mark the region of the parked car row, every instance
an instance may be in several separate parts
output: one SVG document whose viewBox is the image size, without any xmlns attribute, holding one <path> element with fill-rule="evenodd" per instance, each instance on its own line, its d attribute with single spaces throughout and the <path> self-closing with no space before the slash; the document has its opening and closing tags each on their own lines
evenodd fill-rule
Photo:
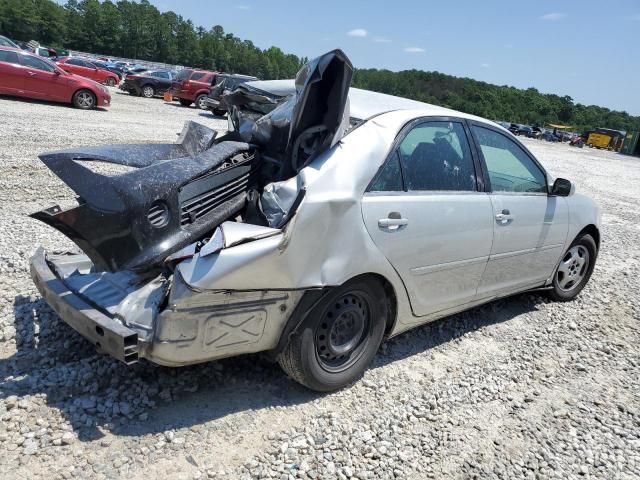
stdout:
<svg viewBox="0 0 640 480">
<path fill-rule="evenodd" d="M 78 75 L 55 63 L 34 53 L 12 47 L 0 46 L 0 94 L 59 102 L 70 103 L 81 109 L 91 109 L 97 107 L 108 107 L 112 101 L 108 89 L 97 82 L 84 76 Z"/>
</svg>

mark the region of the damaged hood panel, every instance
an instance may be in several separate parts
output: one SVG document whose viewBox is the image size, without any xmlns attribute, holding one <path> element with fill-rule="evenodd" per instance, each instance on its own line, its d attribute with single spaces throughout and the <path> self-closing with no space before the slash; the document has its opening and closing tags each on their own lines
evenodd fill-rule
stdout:
<svg viewBox="0 0 640 480">
<path fill-rule="evenodd" d="M 278 98 L 248 87 L 239 89 L 222 98 L 229 111 L 235 129 L 241 136 L 243 140 L 261 147 L 265 155 L 275 160 L 280 166 L 274 177 L 280 180 L 290 178 L 307 165 L 321 153 L 329 148 L 348 125 L 348 95 L 354 68 L 342 50 L 336 49 L 312 60 L 299 71 L 295 80 L 295 93 L 273 107 Z M 261 114 L 267 110 L 271 110 L 265 115 Z"/>
</svg>

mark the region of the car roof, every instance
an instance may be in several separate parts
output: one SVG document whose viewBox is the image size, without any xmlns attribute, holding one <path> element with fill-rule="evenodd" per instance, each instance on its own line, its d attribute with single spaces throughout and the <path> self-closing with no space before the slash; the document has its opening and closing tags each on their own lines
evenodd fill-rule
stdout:
<svg viewBox="0 0 640 480">
<path fill-rule="evenodd" d="M 12 47 L 1 45 L 0 44 L 0 49 L 10 51 L 23 52 L 25 51 L 19 48 Z M 28 51 L 27 53 L 29 53 Z"/>
<path fill-rule="evenodd" d="M 481 119 L 472 115 L 446 108 L 426 103 L 387 94 L 351 87 L 349 91 L 349 101 L 350 117 L 359 120 L 365 120 L 376 115 L 397 110 L 423 110 L 425 116 L 451 116 L 474 119 Z M 293 79 L 274 80 L 247 82 L 245 85 L 279 96 L 287 96 L 295 93 L 295 84 Z"/>
</svg>

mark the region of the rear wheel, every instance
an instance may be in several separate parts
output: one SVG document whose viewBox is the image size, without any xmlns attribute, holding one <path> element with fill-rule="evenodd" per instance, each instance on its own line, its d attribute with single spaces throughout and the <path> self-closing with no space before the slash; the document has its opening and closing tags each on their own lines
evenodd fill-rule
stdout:
<svg viewBox="0 0 640 480">
<path fill-rule="evenodd" d="M 213 111 L 214 115 L 219 116 L 224 116 L 226 114 L 226 110 L 220 109 L 214 109 Z"/>
<path fill-rule="evenodd" d="M 146 98 L 151 98 L 155 95 L 155 91 L 153 87 L 150 85 L 145 85 L 142 89 L 142 95 Z"/>
<path fill-rule="evenodd" d="M 187 107 L 191 105 L 192 103 L 191 101 L 184 99 L 180 99 L 179 101 L 182 106 Z"/>
<path fill-rule="evenodd" d="M 318 391 L 332 391 L 343 387 L 360 378 L 373 359 L 382 340 L 386 323 L 386 296 L 383 287 L 376 279 L 360 278 L 348 282 L 329 293 L 312 311 L 293 335 L 278 360 L 284 371 L 293 379 L 311 389 Z"/>
<path fill-rule="evenodd" d="M 196 99 L 195 103 L 197 108 L 204 110 L 208 109 L 207 108 L 206 104 L 204 102 L 207 97 L 207 95 L 205 94 L 200 94 Z"/>
<path fill-rule="evenodd" d="M 549 292 L 549 296 L 554 300 L 559 301 L 568 301 L 574 299 L 581 291 L 585 286 L 589 280 L 594 268 L 597 255 L 597 246 L 592 236 L 588 234 L 583 234 L 576 239 L 565 253 L 560 262 L 553 277 L 552 288 Z"/>
<path fill-rule="evenodd" d="M 116 80 L 112 77 L 108 77 L 106 80 L 106 85 L 111 87 L 115 86 L 116 82 Z"/>
<path fill-rule="evenodd" d="M 96 97 L 90 90 L 82 89 L 75 93 L 73 97 L 73 104 L 76 108 L 88 110 L 96 107 Z"/>
</svg>

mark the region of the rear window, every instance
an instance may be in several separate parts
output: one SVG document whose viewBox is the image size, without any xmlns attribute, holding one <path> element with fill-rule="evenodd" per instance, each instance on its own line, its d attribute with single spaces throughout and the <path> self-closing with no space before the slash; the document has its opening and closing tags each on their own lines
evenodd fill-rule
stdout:
<svg viewBox="0 0 640 480">
<path fill-rule="evenodd" d="M 9 63 L 18 64 L 19 64 L 19 61 L 17 53 L 12 51 L 0 50 L 0 61 Z"/>
</svg>

